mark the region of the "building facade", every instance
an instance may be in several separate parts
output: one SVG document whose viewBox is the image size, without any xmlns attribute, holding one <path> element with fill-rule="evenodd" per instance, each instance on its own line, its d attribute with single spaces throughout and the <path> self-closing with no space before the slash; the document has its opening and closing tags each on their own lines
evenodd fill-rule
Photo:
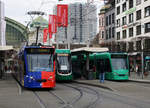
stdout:
<svg viewBox="0 0 150 108">
<path fill-rule="evenodd" d="M 125 1 L 127 0 L 120 1 L 122 0 L 116 0 L 116 39 L 119 40 L 126 42 L 127 51 L 129 50 L 130 53 L 129 47 L 133 47 L 131 48 L 136 51 L 140 51 L 141 49 L 141 47 L 139 47 L 139 50 L 137 46 L 141 46 L 141 40 L 137 37 L 140 37 L 144 39 L 145 41 L 150 37 L 150 1 L 148 0 L 131 0 Z M 145 45 L 146 46 L 148 46 L 146 43 L 149 44 L 146 42 Z M 134 39 L 134 41 L 131 40 Z M 132 46 L 131 44 L 132 42 Z"/>
<path fill-rule="evenodd" d="M 121 47 L 120 50 L 125 52 L 125 51 L 129 53 L 130 65 L 130 66 L 135 68 L 137 65 L 139 68 L 139 70 L 142 76 L 142 78 L 147 75 L 143 73 L 149 72 L 146 70 L 148 65 L 146 64 L 150 61 L 146 60 L 146 58 L 149 58 L 150 54 L 150 13 L 150 0 L 116 0 L 116 23 L 116 39 Z M 134 71 L 135 71 L 135 69 L 131 69 Z"/>
<path fill-rule="evenodd" d="M 114 0 L 115 6 L 113 9 L 109 9 L 105 11 L 105 43 L 108 43 L 104 45 L 110 48 L 108 49 L 113 52 L 126 52 L 129 54 L 130 68 L 131 73 L 136 70 L 135 67 L 137 66 L 139 67 L 140 77 L 144 78 L 145 77 L 146 78 L 148 74 L 144 74 L 148 72 L 149 72 L 150 75 L 150 67 L 148 63 L 150 63 L 150 38 L 150 0 Z M 114 26 L 111 24 L 110 23 L 110 17 L 113 17 L 108 15 L 113 12 L 115 13 L 115 21 Z M 115 29 L 114 37 L 112 36 L 110 27 Z M 105 5 L 112 4 L 111 0 Z M 112 43 L 114 44 L 110 44 L 110 42 Z"/>
<path fill-rule="evenodd" d="M 97 13 L 97 9 L 96 5 L 90 4 L 86 4 L 76 3 L 74 4 L 69 4 L 68 7 L 68 26 L 67 28 L 59 27 L 58 26 L 57 38 L 57 42 L 60 44 L 81 45 L 85 45 L 90 44 L 90 40 L 94 39 L 98 31 L 97 24 L 98 24 L 97 20 L 98 16 Z"/>
<path fill-rule="evenodd" d="M 103 46 L 107 47 L 109 48 L 109 52 L 110 51 L 114 50 L 114 47 L 113 47 L 115 40 L 115 0 L 109 0 L 105 5 L 100 11 L 99 17 L 100 17 L 99 21 L 100 23 L 99 28 L 100 26 L 99 30 L 100 40 L 100 45 Z"/>
<path fill-rule="evenodd" d="M 99 16 L 99 43 L 102 47 L 103 46 L 105 39 L 105 7 L 103 10 L 103 7 L 100 11 Z"/>
</svg>

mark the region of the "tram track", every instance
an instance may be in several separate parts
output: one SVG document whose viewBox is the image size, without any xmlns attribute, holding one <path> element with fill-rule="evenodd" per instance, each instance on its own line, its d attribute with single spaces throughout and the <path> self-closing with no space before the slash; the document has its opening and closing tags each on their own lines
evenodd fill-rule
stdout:
<svg viewBox="0 0 150 108">
<path fill-rule="evenodd" d="M 61 108 L 75 108 L 72 106 L 76 103 L 82 98 L 83 94 L 82 90 L 78 89 L 79 88 L 74 87 L 64 84 L 62 84 L 62 85 L 73 89 L 79 92 L 79 95 L 72 99 L 71 101 L 67 101 L 62 98 L 63 97 L 58 96 L 55 92 L 51 91 L 48 92 L 55 97 L 61 102 L 62 106 L 58 107 Z"/>
<path fill-rule="evenodd" d="M 73 104 L 74 104 L 78 102 L 83 96 L 83 91 L 80 89 L 76 87 L 75 87 L 65 84 L 64 86 L 77 90 L 80 94 L 80 95 L 76 97 L 70 102 L 68 103 Z"/>
<path fill-rule="evenodd" d="M 37 100 L 41 107 L 42 108 L 49 108 L 47 107 L 46 106 L 43 101 L 37 93 L 38 92 L 33 91 L 33 93 L 35 96 Z"/>
<path fill-rule="evenodd" d="M 96 105 L 96 104 L 101 98 L 100 98 L 100 95 L 99 92 L 94 89 L 90 88 L 89 87 L 79 86 L 79 85 L 75 85 L 76 87 L 74 87 L 80 89 L 82 92 L 85 92 L 89 94 L 91 94 L 93 95 L 96 96 L 96 99 L 93 102 L 90 102 L 88 105 L 85 106 L 85 108 L 94 108 L 95 106 L 94 105 Z M 90 90 L 90 91 L 87 91 L 87 90 Z M 85 88 L 83 89 L 83 88 Z M 84 89 L 86 89 L 84 90 Z"/>
<path fill-rule="evenodd" d="M 61 85 L 66 87 L 69 88 L 70 88 L 77 91 L 79 93 L 76 96 L 71 99 L 70 97 L 68 102 L 65 98 L 64 100 L 64 96 L 62 97 L 59 95 L 57 91 L 49 90 L 43 91 L 45 92 L 33 91 L 32 91 L 35 96 L 37 101 L 39 104 L 41 108 L 49 108 L 49 106 L 51 106 L 51 102 L 50 100 L 48 104 L 48 101 L 44 100 L 47 98 L 43 97 L 43 93 L 44 93 L 44 95 L 48 93 L 50 96 L 50 97 L 54 96 L 52 97 L 56 99 L 56 101 L 55 103 L 59 102 L 58 103 L 57 105 L 59 106 L 57 108 L 76 108 L 78 106 L 78 102 L 81 100 L 82 102 L 84 99 L 81 99 L 84 97 L 86 101 L 87 100 L 89 99 L 85 98 L 85 96 L 90 95 L 92 95 L 88 98 L 91 98 L 92 101 L 86 103 L 88 104 L 83 105 L 83 108 L 94 108 L 99 100 L 100 100 L 100 96 L 99 92 L 94 89 L 87 87 L 85 87 L 80 85 L 76 85 L 72 84 L 74 85 L 68 84 L 61 84 Z M 48 105 L 49 103 L 50 105 Z M 55 108 L 57 107 L 53 107 Z"/>
</svg>

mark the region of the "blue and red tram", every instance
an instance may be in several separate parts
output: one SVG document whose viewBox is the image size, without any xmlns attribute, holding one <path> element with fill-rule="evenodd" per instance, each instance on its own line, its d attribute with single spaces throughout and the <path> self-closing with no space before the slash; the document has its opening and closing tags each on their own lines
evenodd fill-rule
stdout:
<svg viewBox="0 0 150 108">
<path fill-rule="evenodd" d="M 14 75 L 18 82 L 23 86 L 27 88 L 51 88 L 55 87 L 55 64 L 54 55 L 55 49 L 54 47 L 38 46 L 25 46 L 22 51 L 15 57 L 14 62 Z"/>
</svg>

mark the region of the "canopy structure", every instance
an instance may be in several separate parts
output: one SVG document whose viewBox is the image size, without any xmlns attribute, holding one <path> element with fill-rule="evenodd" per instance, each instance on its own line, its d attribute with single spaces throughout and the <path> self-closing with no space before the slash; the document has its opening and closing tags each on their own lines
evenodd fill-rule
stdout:
<svg viewBox="0 0 150 108">
<path fill-rule="evenodd" d="M 89 73 L 89 54 L 91 53 L 95 53 L 108 52 L 109 51 L 108 48 L 104 48 L 92 47 L 81 47 L 83 48 L 79 48 L 71 50 L 71 55 L 82 56 L 80 55 L 86 54 L 86 72 L 85 72 L 87 75 L 86 79 L 89 79 L 90 74 Z"/>
<path fill-rule="evenodd" d="M 13 46 L 0 46 L 0 51 L 2 51 L 13 50 Z"/>
<path fill-rule="evenodd" d="M 72 54 L 77 53 L 81 53 L 79 54 L 84 53 L 95 53 L 98 52 L 96 53 L 100 52 L 98 53 L 103 52 L 108 52 L 109 51 L 108 48 L 104 48 L 92 47 L 81 47 L 83 48 L 79 48 L 71 50 L 71 52 Z"/>
</svg>

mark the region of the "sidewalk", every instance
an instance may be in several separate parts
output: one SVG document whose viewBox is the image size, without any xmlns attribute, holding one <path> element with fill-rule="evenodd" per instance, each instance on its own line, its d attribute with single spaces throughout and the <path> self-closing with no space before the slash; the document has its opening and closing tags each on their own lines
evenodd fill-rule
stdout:
<svg viewBox="0 0 150 108">
<path fill-rule="evenodd" d="M 150 75 L 149 75 L 145 77 L 144 75 L 142 80 L 142 74 L 138 75 L 136 74 L 138 73 L 132 72 L 130 74 L 129 80 L 134 82 L 145 83 L 150 83 Z"/>
<path fill-rule="evenodd" d="M 35 98 L 35 97 L 32 92 L 24 90 L 22 92 L 24 93 L 20 93 L 19 86 L 18 87 L 16 80 L 15 82 L 14 78 L 12 78 L 11 74 L 9 74 L 5 77 L 7 78 L 1 79 L 0 80 L 0 86 L 1 84 L 0 91 L 0 108 L 35 108 L 33 107 L 37 108 L 41 108 L 40 107 L 38 103 Z"/>
<path fill-rule="evenodd" d="M 75 80 L 74 82 L 76 83 L 88 85 L 93 86 L 99 87 L 105 89 L 112 91 L 118 91 L 127 87 L 131 87 L 131 83 L 128 83 L 132 81 L 133 82 L 142 83 L 146 83 L 150 84 L 150 80 L 146 80 L 136 79 L 131 79 L 133 78 L 129 79 L 128 81 L 113 81 L 105 80 L 105 82 L 104 83 L 100 83 L 99 80 Z"/>
</svg>

